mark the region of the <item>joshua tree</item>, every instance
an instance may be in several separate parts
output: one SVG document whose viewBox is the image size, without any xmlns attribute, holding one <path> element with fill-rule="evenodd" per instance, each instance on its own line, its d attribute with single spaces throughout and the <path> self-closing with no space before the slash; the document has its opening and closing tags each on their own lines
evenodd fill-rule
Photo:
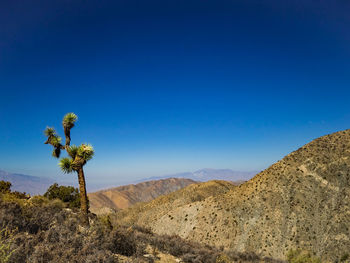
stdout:
<svg viewBox="0 0 350 263">
<path fill-rule="evenodd" d="M 65 145 L 61 144 L 62 139 L 57 134 L 54 128 L 48 126 L 44 132 L 47 137 L 45 144 L 49 144 L 53 146 L 53 151 L 52 155 L 56 158 L 59 158 L 62 150 L 66 150 L 69 156 L 60 159 L 59 164 L 60 167 L 64 173 L 69 173 L 76 172 L 78 176 L 79 188 L 81 204 L 81 208 L 82 224 L 89 226 L 88 213 L 88 202 L 86 190 L 86 186 L 83 168 L 87 161 L 91 160 L 94 154 L 94 151 L 92 146 L 88 144 L 83 144 L 79 146 L 70 145 L 71 138 L 70 137 L 70 131 L 74 126 L 77 120 L 77 116 L 73 113 L 69 113 L 64 116 L 62 123 L 64 130 L 66 140 L 65 141 Z"/>
</svg>

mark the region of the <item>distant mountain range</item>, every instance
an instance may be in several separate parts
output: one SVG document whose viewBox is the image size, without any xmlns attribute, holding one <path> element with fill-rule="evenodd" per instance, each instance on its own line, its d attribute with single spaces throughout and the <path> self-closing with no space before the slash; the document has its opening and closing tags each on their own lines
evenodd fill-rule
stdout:
<svg viewBox="0 0 350 263">
<path fill-rule="evenodd" d="M 153 181 L 149 181 L 136 184 L 131 184 L 112 188 L 95 192 L 96 193 L 89 193 L 90 209 L 93 212 L 98 214 L 108 211 L 108 209 L 117 210 L 127 208 L 136 203 L 141 202 L 148 202 L 161 195 L 168 194 L 175 191 L 183 188 L 191 184 L 197 183 L 194 181 L 189 179 L 179 178 L 168 178 L 170 179 L 165 179 Z"/>
<path fill-rule="evenodd" d="M 8 181 L 12 183 L 11 191 L 12 190 L 28 193 L 32 195 L 45 193 L 48 187 L 54 183 L 55 182 L 47 178 L 32 176 L 20 174 L 9 173 L 2 170 L 0 170 L 0 180 Z"/>
<path fill-rule="evenodd" d="M 141 202 L 148 202 L 161 195 L 168 194 L 175 191 L 183 188 L 191 184 L 197 183 L 193 180 L 181 178 L 170 178 L 168 179 L 156 180 L 116 187 L 91 193 L 88 194 L 90 205 L 90 210 L 93 212 L 98 214 L 107 212 L 112 209 L 113 210 L 125 209 L 136 203 Z"/>
<path fill-rule="evenodd" d="M 204 168 L 206 169 L 201 169 L 194 172 L 189 172 L 173 174 L 156 177 L 152 177 L 141 180 L 139 182 L 152 180 L 156 180 L 170 178 L 185 178 L 190 179 L 196 181 L 204 182 L 212 180 L 223 180 L 237 182 L 243 182 L 248 180 L 258 173 L 258 171 L 242 172 L 244 171 L 234 171 L 230 169 L 218 169 Z"/>
<path fill-rule="evenodd" d="M 107 189 L 98 191 L 93 193 L 89 193 L 89 196 L 91 211 L 98 214 L 108 212 L 110 209 L 115 210 L 125 209 L 139 202 L 148 202 L 161 195 L 165 195 L 194 183 L 216 180 L 223 180 L 231 182 L 229 186 L 238 185 L 252 178 L 257 172 L 240 172 L 227 169 L 212 169 L 206 168 L 193 172 L 179 173 L 175 174 L 149 178 L 140 180 L 133 184 L 126 185 Z"/>
<path fill-rule="evenodd" d="M 207 168 L 192 172 L 188 172 L 172 174 L 162 176 L 146 178 L 132 182 L 136 184 L 149 181 L 153 181 L 165 179 L 176 178 L 183 178 L 188 179 L 199 182 L 203 182 L 213 180 L 221 180 L 232 181 L 239 184 L 252 178 L 257 173 L 256 171 L 248 172 L 235 171 L 228 169 L 214 169 Z M 43 194 L 47 189 L 51 185 L 55 182 L 64 185 L 73 185 L 77 187 L 76 183 L 72 182 L 65 182 L 61 180 L 57 181 L 52 180 L 48 178 L 14 173 L 10 173 L 2 170 L 0 170 L 0 180 L 10 181 L 12 184 L 12 190 L 24 192 L 28 193 L 32 195 L 39 194 Z M 100 186 L 98 187 L 94 185 L 89 184 L 89 192 L 97 188 L 103 188 Z M 108 185 L 107 183 L 103 185 Z"/>
</svg>

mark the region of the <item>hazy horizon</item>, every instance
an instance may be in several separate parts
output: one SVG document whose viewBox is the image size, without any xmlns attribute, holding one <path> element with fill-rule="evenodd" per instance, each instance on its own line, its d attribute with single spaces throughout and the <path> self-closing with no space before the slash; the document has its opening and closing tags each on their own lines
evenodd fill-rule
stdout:
<svg viewBox="0 0 350 263">
<path fill-rule="evenodd" d="M 100 190 L 105 189 L 121 186 L 123 185 L 136 184 L 147 181 L 157 180 L 161 179 L 178 178 L 188 178 L 197 181 L 208 181 L 204 175 L 203 180 L 200 180 L 197 173 L 197 178 L 193 178 L 197 172 L 209 172 L 211 180 L 218 179 L 222 179 L 223 175 L 221 171 L 225 172 L 230 175 L 227 177 L 237 177 L 237 179 L 231 181 L 243 181 L 251 179 L 258 171 L 234 171 L 230 169 L 223 169 L 203 168 L 195 171 L 184 171 L 179 173 L 165 174 L 154 176 L 145 177 L 141 176 L 137 176 L 134 178 L 129 178 L 121 175 L 113 177 L 114 176 L 107 176 L 101 177 L 106 180 L 101 180 L 101 178 L 95 178 L 88 177 L 87 188 L 88 192 L 92 192 Z M 32 176 L 39 178 L 45 179 L 49 179 L 50 184 L 57 183 L 60 185 L 70 185 L 78 187 L 78 183 L 75 174 L 61 174 L 61 176 L 55 176 L 51 177 L 43 176 L 38 176 L 34 174 L 28 174 L 12 171 L 6 171 L 0 168 L 0 179 L 3 174 L 17 175 Z M 215 176 L 211 175 L 215 174 Z M 24 191 L 28 191 L 28 189 Z M 30 179 L 27 180 L 31 181 Z"/>
</svg>

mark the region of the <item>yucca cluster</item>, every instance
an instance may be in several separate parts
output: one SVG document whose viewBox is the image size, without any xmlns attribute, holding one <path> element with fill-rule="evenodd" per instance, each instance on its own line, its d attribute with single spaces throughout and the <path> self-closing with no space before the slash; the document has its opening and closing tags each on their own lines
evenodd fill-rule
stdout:
<svg viewBox="0 0 350 263">
<path fill-rule="evenodd" d="M 77 158 L 82 159 L 84 164 L 89 160 L 91 160 L 94 154 L 94 150 L 92 146 L 89 144 L 83 144 L 79 146 L 74 145 L 67 147 L 67 151 L 70 157 L 65 157 L 60 159 L 59 164 L 60 167 L 63 172 L 68 174 L 69 173 L 76 171 L 79 166 L 80 165 L 76 166 L 74 164 L 74 160 Z"/>
<path fill-rule="evenodd" d="M 60 158 L 61 150 L 65 149 L 70 157 L 61 158 L 59 162 L 59 166 L 64 173 L 70 173 L 78 170 L 81 165 L 85 165 L 87 161 L 91 160 L 94 154 L 94 150 L 91 144 L 81 144 L 80 146 L 72 145 L 70 147 L 70 129 L 73 128 L 78 118 L 76 114 L 72 113 L 67 113 L 64 117 L 62 122 L 66 137 L 66 144 L 65 146 L 61 144 L 62 138 L 58 135 L 53 127 L 47 127 L 43 133 L 48 137 L 46 144 L 50 144 L 54 147 L 52 155 L 57 158 Z"/>
<path fill-rule="evenodd" d="M 63 146 L 61 143 L 62 139 L 60 136 L 58 136 L 54 128 L 48 126 L 44 132 L 44 133 L 48 138 L 46 142 L 44 143 L 49 144 L 50 144 L 54 147 L 52 155 L 54 157 L 59 158 L 60 154 L 61 154 L 61 150 Z"/>
</svg>

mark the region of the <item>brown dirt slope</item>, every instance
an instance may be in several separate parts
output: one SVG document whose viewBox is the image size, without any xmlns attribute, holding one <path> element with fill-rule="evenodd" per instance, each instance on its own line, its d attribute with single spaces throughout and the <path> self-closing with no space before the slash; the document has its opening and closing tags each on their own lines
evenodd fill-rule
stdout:
<svg viewBox="0 0 350 263">
<path fill-rule="evenodd" d="M 193 240 L 240 251 L 251 251 L 275 258 L 283 259 L 290 249 L 300 248 L 312 251 L 325 262 L 338 260 L 342 255 L 349 253 L 350 243 L 350 129 L 321 137 L 293 152 L 254 177 L 249 181 L 241 185 L 214 195 L 209 195 L 203 200 L 194 199 L 189 203 L 188 197 L 181 197 L 180 192 L 184 192 L 197 185 L 190 186 L 170 195 L 171 205 L 166 202 L 162 203 L 162 199 L 166 200 L 168 196 L 156 199 L 138 209 L 139 213 L 137 219 L 127 214 L 120 214 L 118 219 L 148 227 L 158 234 L 177 234 L 186 239 Z M 172 200 L 172 195 L 180 198 Z M 195 195 L 196 188 L 190 194 Z M 173 205 L 176 201 L 180 205 Z"/>
<path fill-rule="evenodd" d="M 233 182 L 215 180 L 203 183 L 192 184 L 184 188 L 166 195 L 161 196 L 147 203 L 139 203 L 127 209 L 118 212 L 115 216 L 115 221 L 119 224 L 137 224 L 142 225 L 142 221 L 146 219 L 146 227 L 148 222 L 155 220 L 162 216 L 172 216 L 167 213 L 187 205 L 191 206 L 193 203 L 202 201 L 211 196 L 223 194 L 237 187 Z"/>
<path fill-rule="evenodd" d="M 191 184 L 196 183 L 195 181 L 189 179 L 177 178 L 172 178 L 168 179 L 143 182 L 136 185 L 132 184 L 104 190 L 88 194 L 90 205 L 90 210 L 95 213 L 99 213 L 105 210 L 102 208 L 109 208 L 115 210 L 124 209 L 138 202 L 145 202 L 150 201 L 157 197 L 161 195 L 168 194 L 172 192 L 180 189 Z"/>
</svg>

